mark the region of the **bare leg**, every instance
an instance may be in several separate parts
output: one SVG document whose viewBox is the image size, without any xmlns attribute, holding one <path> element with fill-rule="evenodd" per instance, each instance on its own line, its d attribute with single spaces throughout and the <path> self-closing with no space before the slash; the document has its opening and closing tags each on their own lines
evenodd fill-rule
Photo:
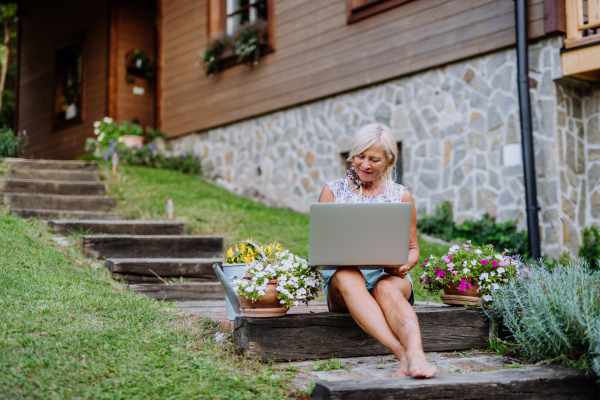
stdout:
<svg viewBox="0 0 600 400">
<path fill-rule="evenodd" d="M 370 294 L 366 287 L 364 277 L 357 268 L 344 268 L 337 271 L 332 277 L 328 286 L 328 298 L 331 311 L 342 312 L 350 312 L 352 316 L 359 326 L 367 333 L 376 339 L 393 352 L 400 362 L 400 368 L 394 376 L 405 376 L 408 372 L 408 362 L 402 345 L 395 333 L 391 330 L 380 306 Z"/>
<path fill-rule="evenodd" d="M 376 301 L 383 311 L 387 322 L 394 333 L 401 343 L 405 350 L 409 368 L 409 372 L 412 377 L 430 378 L 437 372 L 437 368 L 427 362 L 422 346 L 419 324 L 416 314 L 408 301 L 412 291 L 410 282 L 406 278 L 390 275 L 384 275 L 379 279 L 374 288 L 374 296 Z"/>
</svg>

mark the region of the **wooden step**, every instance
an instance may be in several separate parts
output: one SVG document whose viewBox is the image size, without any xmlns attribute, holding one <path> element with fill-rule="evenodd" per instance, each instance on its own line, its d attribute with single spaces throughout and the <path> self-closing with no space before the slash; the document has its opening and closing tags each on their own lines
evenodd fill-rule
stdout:
<svg viewBox="0 0 600 400">
<path fill-rule="evenodd" d="M 82 237 L 86 257 L 105 258 L 196 258 L 219 257 L 223 251 L 223 240 L 222 236 L 197 235 L 199 236 L 187 235 L 114 235 L 96 236 L 86 235 Z"/>
<path fill-rule="evenodd" d="M 153 299 L 171 301 L 196 301 L 219 300 L 225 300 L 225 295 L 223 289 L 220 283 L 216 282 L 205 282 L 201 283 L 165 284 L 137 284 L 127 286 L 131 290 L 144 295 Z"/>
<path fill-rule="evenodd" d="M 124 280 L 130 283 L 160 283 L 160 280 L 155 274 L 164 279 L 179 278 L 190 279 L 198 282 L 209 281 L 218 281 L 212 266 L 216 263 L 221 264 L 223 258 L 192 258 L 188 259 L 166 258 L 149 258 L 121 259 L 111 258 L 106 260 L 106 268 L 111 272 L 114 279 Z"/>
<path fill-rule="evenodd" d="M 354 400 L 364 399 L 377 400 L 407 399 L 412 400 L 445 399 L 563 399 L 596 399 L 597 391 L 594 378 L 581 371 L 557 366 L 542 365 L 485 372 L 439 374 L 430 379 L 415 379 L 408 377 L 389 379 L 366 380 L 322 381 L 317 382 L 312 393 L 312 400 L 331 400 L 335 399 Z"/>
<path fill-rule="evenodd" d="M 62 195 L 104 196 L 106 193 L 106 187 L 104 183 L 90 182 L 77 182 L 57 181 L 26 179 L 0 179 L 0 191 L 4 192 L 17 193 L 53 194 Z"/>
<path fill-rule="evenodd" d="M 5 158 L 4 162 L 8 165 L 10 169 L 40 169 L 63 170 L 96 170 L 97 166 L 97 161 L 74 161 L 52 160 L 37 160 L 31 159 L 9 158 Z"/>
<path fill-rule="evenodd" d="M 95 211 L 83 211 L 61 210 L 33 209 L 26 209 L 12 208 L 11 206 L 10 211 L 11 215 L 23 218 L 37 218 L 43 220 L 51 220 L 66 219 L 71 220 L 79 218 L 87 220 L 93 219 L 108 220 L 120 220 L 124 218 L 123 214 L 109 212 Z"/>
<path fill-rule="evenodd" d="M 7 178 L 26 179 L 35 179 L 44 180 L 61 181 L 92 182 L 98 181 L 99 177 L 98 172 L 91 170 L 63 170 L 41 169 L 17 169 L 9 169 L 4 172 L 4 176 Z"/>
<path fill-rule="evenodd" d="M 391 354 L 391 352 L 378 341 L 364 332 L 348 313 L 329 313 L 295 314 L 274 318 L 257 318 L 239 317 L 235 319 L 234 336 L 239 347 L 248 351 L 251 358 L 256 356 L 277 361 L 287 361 L 311 359 L 327 359 L 333 357 L 355 357 Z M 415 311 L 418 315 L 422 338 L 423 349 L 427 352 L 466 350 L 476 348 L 488 348 L 487 339 L 491 329 L 478 308 L 450 307 L 421 308 L 417 307 Z"/>
<path fill-rule="evenodd" d="M 2 195 L 4 204 L 13 207 L 23 209 L 37 209 L 91 211 L 107 211 L 116 204 L 116 199 L 102 196 L 78 196 L 60 195 L 38 194 L 14 193 L 4 192 Z"/>
<path fill-rule="evenodd" d="M 49 226 L 56 234 L 68 234 L 74 231 L 79 232 L 86 231 L 97 234 L 119 234 L 142 235 L 185 235 L 185 226 L 183 222 L 179 221 L 139 221 L 127 220 L 121 221 L 105 220 L 53 220 L 49 222 Z"/>
</svg>

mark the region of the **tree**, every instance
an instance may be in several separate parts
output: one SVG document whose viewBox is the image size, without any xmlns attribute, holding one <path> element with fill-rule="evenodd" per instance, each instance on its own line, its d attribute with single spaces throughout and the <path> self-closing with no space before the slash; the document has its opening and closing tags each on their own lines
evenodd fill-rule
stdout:
<svg viewBox="0 0 600 400">
<path fill-rule="evenodd" d="M 6 83 L 6 79 L 9 65 L 9 61 L 11 50 L 11 36 L 15 35 L 16 27 L 16 21 L 17 3 L 12 3 L 10 4 L 6 4 L 0 5 L 0 18 L 2 22 L 4 34 L 1 62 L 0 77 L 0 111 L 2 108 L 3 95 Z"/>
</svg>

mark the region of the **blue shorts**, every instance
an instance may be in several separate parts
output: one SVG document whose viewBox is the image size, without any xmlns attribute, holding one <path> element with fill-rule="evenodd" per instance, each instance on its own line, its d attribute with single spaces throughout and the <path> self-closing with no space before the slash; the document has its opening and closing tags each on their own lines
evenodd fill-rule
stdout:
<svg viewBox="0 0 600 400">
<path fill-rule="evenodd" d="M 373 297 L 373 289 L 379 277 L 386 273 L 382 270 L 360 270 L 365 280 L 367 290 Z M 328 310 L 329 308 L 329 301 L 327 293 L 328 284 L 330 279 L 334 275 L 337 270 L 323 270 L 322 273 L 324 279 L 324 283 L 323 285 L 327 301 Z M 411 292 L 411 295 L 408 301 L 414 307 L 414 288 Z M 411 288 L 413 288 L 413 283 L 409 273 L 406 276 L 411 284 Z"/>
</svg>

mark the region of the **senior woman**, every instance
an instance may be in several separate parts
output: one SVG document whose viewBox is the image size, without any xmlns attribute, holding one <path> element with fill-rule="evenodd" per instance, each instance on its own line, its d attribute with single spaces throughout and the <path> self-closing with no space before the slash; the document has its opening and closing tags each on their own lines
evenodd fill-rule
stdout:
<svg viewBox="0 0 600 400">
<path fill-rule="evenodd" d="M 414 300 L 412 282 L 408 273 L 417 263 L 420 257 L 416 231 L 416 212 L 411 194 L 404 186 L 394 183 L 392 178 L 397 157 L 397 146 L 389 128 L 382 124 L 377 123 L 364 126 L 356 135 L 353 148 L 347 160 L 352 163 L 347 177 L 327 183 L 320 194 L 319 202 L 360 203 L 411 202 L 413 207 L 408 263 L 397 268 L 388 268 L 374 271 L 370 270 L 361 271 L 357 268 L 351 267 L 324 271 L 324 286 L 329 309 L 336 312 L 349 312 L 363 330 L 378 340 L 395 354 L 400 362 L 399 368 L 394 376 L 405 376 L 409 374 L 413 377 L 428 378 L 433 376 L 437 371 L 436 367 L 428 363 L 422 348 L 418 319 L 412 307 Z M 357 251 L 371 251 L 360 246 L 361 227 L 357 227 Z"/>
</svg>

